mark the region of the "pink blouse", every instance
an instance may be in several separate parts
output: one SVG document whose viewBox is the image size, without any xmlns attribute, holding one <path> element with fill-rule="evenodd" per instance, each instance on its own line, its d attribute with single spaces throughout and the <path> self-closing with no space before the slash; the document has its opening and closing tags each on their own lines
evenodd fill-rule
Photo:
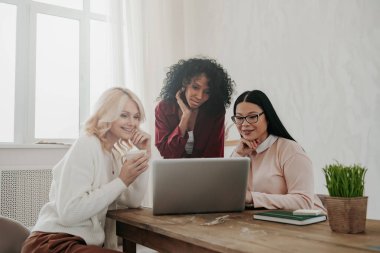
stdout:
<svg viewBox="0 0 380 253">
<path fill-rule="evenodd" d="M 252 195 L 254 207 L 257 208 L 261 207 L 269 209 L 287 209 L 291 210 L 302 209 L 320 209 L 326 211 L 319 198 L 314 193 L 314 183 L 313 170 L 311 161 L 299 144 L 291 140 L 271 135 L 264 142 L 259 145 L 256 151 L 249 155 L 251 159 L 251 168 L 249 173 L 248 188 Z M 239 156 L 234 150 L 232 156 Z"/>
</svg>

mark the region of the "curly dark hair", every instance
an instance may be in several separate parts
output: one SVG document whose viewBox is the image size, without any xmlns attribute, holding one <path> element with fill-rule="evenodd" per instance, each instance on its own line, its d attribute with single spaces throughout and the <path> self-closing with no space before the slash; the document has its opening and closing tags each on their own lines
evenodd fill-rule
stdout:
<svg viewBox="0 0 380 253">
<path fill-rule="evenodd" d="M 231 103 L 231 97 L 234 91 L 235 82 L 230 77 L 225 69 L 213 59 L 205 58 L 193 58 L 185 60 L 181 59 L 177 64 L 172 65 L 166 75 L 163 88 L 162 88 L 158 99 L 161 99 L 168 102 L 176 102 L 176 92 L 185 85 L 190 84 L 192 78 L 196 77 L 204 73 L 208 79 L 209 92 L 210 96 L 209 98 L 201 107 L 210 113 L 217 113 L 223 111 L 229 107 Z"/>
</svg>

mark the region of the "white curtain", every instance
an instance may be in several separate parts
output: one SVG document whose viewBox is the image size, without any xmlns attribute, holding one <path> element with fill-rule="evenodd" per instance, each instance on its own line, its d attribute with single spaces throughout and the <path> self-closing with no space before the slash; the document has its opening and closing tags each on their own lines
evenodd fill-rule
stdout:
<svg viewBox="0 0 380 253">
<path fill-rule="evenodd" d="M 142 124 L 142 128 L 151 134 L 152 138 L 152 159 L 160 159 L 160 155 L 154 146 L 154 110 L 157 100 L 167 68 L 180 59 L 184 57 L 183 53 L 184 43 L 183 33 L 182 0 L 157 0 L 153 1 L 145 0 L 114 0 L 110 1 L 109 16 L 110 32 L 109 36 L 112 53 L 112 58 L 113 80 L 115 84 L 124 86 L 136 93 L 141 100 L 146 111 L 147 120 Z M 150 182 L 144 204 L 146 206 L 151 206 L 152 203 L 151 184 Z"/>
<path fill-rule="evenodd" d="M 114 82 L 123 85 L 132 90 L 141 98 L 146 109 L 148 119 L 145 125 L 152 134 L 154 129 L 154 107 L 166 72 L 166 68 L 184 57 L 183 8 L 182 0 L 157 0 L 153 1 L 145 0 L 115 0 L 110 2 L 110 24 L 112 24 L 111 32 L 109 36 L 113 54 L 113 68 Z"/>
</svg>

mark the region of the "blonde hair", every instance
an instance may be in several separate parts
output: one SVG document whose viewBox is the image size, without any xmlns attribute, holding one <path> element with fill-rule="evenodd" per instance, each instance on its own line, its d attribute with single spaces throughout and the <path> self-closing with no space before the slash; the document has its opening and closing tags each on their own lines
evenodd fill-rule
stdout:
<svg viewBox="0 0 380 253">
<path fill-rule="evenodd" d="M 84 127 L 84 131 L 88 134 L 97 136 L 103 144 L 103 149 L 106 142 L 106 134 L 110 129 L 113 122 L 117 120 L 120 116 L 128 100 L 132 100 L 137 106 L 140 114 L 140 122 L 143 122 L 145 119 L 145 113 L 141 102 L 137 96 L 130 90 L 125 88 L 119 87 L 115 87 L 107 90 L 101 95 L 96 104 L 94 113 L 90 116 L 86 122 Z"/>
</svg>

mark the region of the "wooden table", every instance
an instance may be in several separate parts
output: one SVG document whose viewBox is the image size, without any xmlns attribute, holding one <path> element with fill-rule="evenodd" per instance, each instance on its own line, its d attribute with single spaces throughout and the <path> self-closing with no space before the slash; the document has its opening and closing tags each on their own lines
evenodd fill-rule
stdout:
<svg viewBox="0 0 380 253">
<path fill-rule="evenodd" d="M 380 252 L 380 220 L 367 220 L 365 233 L 357 234 L 342 234 L 331 232 L 328 221 L 305 226 L 298 226 L 265 221 L 253 220 L 252 216 L 255 211 L 245 211 L 241 213 L 221 213 L 186 215 L 172 215 L 154 216 L 150 208 L 109 211 L 107 216 L 117 221 L 117 235 L 123 237 L 123 252 L 136 253 L 136 243 L 156 250 L 160 252 L 174 252 L 178 253 L 193 252 L 199 253 L 222 252 L 236 253 L 259 252 L 263 253 L 270 252 L 330 252 L 334 253 L 341 252 Z M 224 215 L 229 215 L 224 223 L 213 225 L 204 225 Z"/>
</svg>

